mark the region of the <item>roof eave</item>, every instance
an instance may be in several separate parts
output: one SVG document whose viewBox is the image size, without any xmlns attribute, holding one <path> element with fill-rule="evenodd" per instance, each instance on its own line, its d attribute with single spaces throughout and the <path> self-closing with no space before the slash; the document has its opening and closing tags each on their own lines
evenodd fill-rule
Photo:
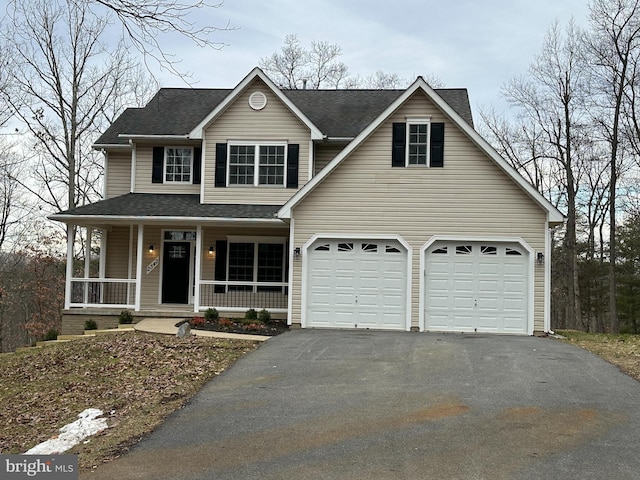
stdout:
<svg viewBox="0 0 640 480">
<path fill-rule="evenodd" d="M 129 143 L 125 144 L 111 144 L 101 143 L 97 143 L 92 145 L 92 148 L 95 150 L 117 149 L 125 149 L 129 150 L 131 149 L 131 145 Z"/>
<path fill-rule="evenodd" d="M 267 225 L 282 225 L 282 220 L 278 218 L 245 218 L 223 217 L 198 217 L 176 216 L 146 216 L 124 215 L 82 215 L 54 214 L 47 217 L 51 220 L 57 221 L 68 224 L 93 224 L 98 223 L 102 224 L 111 222 L 124 223 L 174 223 L 178 222 L 187 223 L 243 223 Z"/>
</svg>

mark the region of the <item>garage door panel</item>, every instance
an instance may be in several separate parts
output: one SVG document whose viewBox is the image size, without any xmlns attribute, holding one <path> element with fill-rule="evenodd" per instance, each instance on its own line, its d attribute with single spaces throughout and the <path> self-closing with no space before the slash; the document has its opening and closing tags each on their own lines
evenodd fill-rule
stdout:
<svg viewBox="0 0 640 480">
<path fill-rule="evenodd" d="M 463 262 L 459 261 L 454 264 L 454 275 L 463 275 L 474 276 L 474 263 L 467 261 Z M 452 257 L 455 258 L 457 257 Z"/>
<path fill-rule="evenodd" d="M 529 286 L 529 255 L 519 245 L 484 242 L 443 242 L 432 245 L 426 252 L 425 311 L 425 325 L 427 330 L 527 333 Z"/>
</svg>

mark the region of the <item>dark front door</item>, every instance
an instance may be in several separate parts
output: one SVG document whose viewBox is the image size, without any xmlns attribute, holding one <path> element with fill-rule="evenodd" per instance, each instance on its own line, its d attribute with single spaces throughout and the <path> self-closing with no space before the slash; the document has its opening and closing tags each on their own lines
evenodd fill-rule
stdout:
<svg viewBox="0 0 640 480">
<path fill-rule="evenodd" d="M 166 303 L 189 304 L 190 256 L 190 250 L 191 244 L 188 242 L 164 242 L 163 267 L 162 302 Z"/>
</svg>

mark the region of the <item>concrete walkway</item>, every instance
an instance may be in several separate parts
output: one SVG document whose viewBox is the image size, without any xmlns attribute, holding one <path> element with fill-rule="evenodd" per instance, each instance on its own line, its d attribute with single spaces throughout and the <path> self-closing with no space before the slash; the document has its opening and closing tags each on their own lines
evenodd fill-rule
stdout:
<svg viewBox="0 0 640 480">
<path fill-rule="evenodd" d="M 174 325 L 181 319 L 171 318 L 146 318 L 134 325 L 135 330 L 145 332 L 173 335 L 177 334 L 178 328 Z M 221 338 L 259 341 L 263 342 L 272 337 L 267 336 L 238 334 L 233 333 L 219 332 L 192 329 L 191 332 L 197 336 Z"/>
</svg>

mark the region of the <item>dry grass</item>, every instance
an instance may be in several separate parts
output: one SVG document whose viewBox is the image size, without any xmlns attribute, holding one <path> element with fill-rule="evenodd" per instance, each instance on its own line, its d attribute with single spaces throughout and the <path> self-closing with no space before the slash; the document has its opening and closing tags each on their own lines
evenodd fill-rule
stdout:
<svg viewBox="0 0 640 480">
<path fill-rule="evenodd" d="M 79 413 L 88 408 L 98 408 L 104 412 L 110 428 L 66 453 L 78 453 L 81 469 L 88 469 L 117 457 L 155 428 L 172 412 L 182 407 L 199 389 L 204 383 L 227 368 L 240 357 L 256 348 L 258 343 L 250 341 L 192 337 L 187 339 L 134 332 L 89 338 L 25 352 L 0 356 L 0 453 L 22 453 L 57 434 L 59 428 L 77 419 Z"/>
<path fill-rule="evenodd" d="M 640 335 L 620 334 L 621 335 L 587 333 L 575 331 L 560 331 L 559 333 L 566 338 L 567 342 L 574 344 L 602 357 L 609 362 L 617 366 L 624 372 L 640 382 Z"/>
</svg>

